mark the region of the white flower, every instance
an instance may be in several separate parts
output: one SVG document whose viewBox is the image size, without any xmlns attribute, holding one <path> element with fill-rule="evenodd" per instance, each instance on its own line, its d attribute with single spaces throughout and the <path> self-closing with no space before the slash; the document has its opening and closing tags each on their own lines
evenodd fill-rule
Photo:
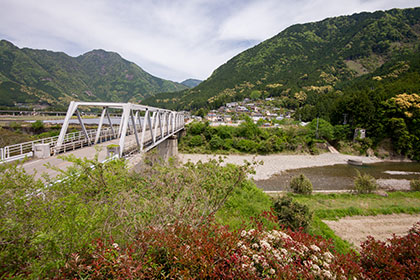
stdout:
<svg viewBox="0 0 420 280">
<path fill-rule="evenodd" d="M 246 230 L 242 230 L 241 235 L 241 237 L 245 237 L 247 235 L 247 231 Z"/>
<path fill-rule="evenodd" d="M 313 264 L 312 267 L 312 269 L 316 271 L 317 272 L 319 272 L 321 270 L 319 266 L 315 264 Z"/>
<path fill-rule="evenodd" d="M 304 261 L 304 265 L 310 267 L 314 264 L 313 263 L 311 260 L 307 260 L 309 261 Z"/>
<path fill-rule="evenodd" d="M 326 262 L 330 263 L 334 257 L 331 253 L 327 251 L 327 252 L 324 253 L 324 257 L 326 261 Z"/>
<path fill-rule="evenodd" d="M 279 231 L 278 230 L 278 234 L 284 239 L 292 239 L 290 236 L 283 232 Z"/>
<path fill-rule="evenodd" d="M 317 246 L 313 244 L 313 245 L 310 246 L 310 247 L 313 251 L 318 252 L 320 251 L 320 248 Z"/>
<path fill-rule="evenodd" d="M 279 250 L 285 255 L 289 254 L 288 253 L 288 251 L 286 249 L 282 248 Z"/>
<path fill-rule="evenodd" d="M 112 245 L 115 249 L 119 249 L 119 245 L 117 243 L 113 243 Z"/>
<path fill-rule="evenodd" d="M 319 261 L 318 260 L 318 259 L 315 255 L 311 255 L 310 258 L 315 262 Z"/>
<path fill-rule="evenodd" d="M 301 248 L 303 252 L 307 252 L 309 250 L 306 246 L 302 244 Z"/>
<path fill-rule="evenodd" d="M 252 236 L 255 232 L 255 229 L 251 229 L 250 231 L 249 229 L 248 236 Z"/>
<path fill-rule="evenodd" d="M 269 271 L 270 274 L 275 274 L 275 271 L 272 267 Z"/>
<path fill-rule="evenodd" d="M 259 247 L 259 245 L 257 243 L 253 243 L 251 246 L 251 248 L 256 249 L 260 248 Z"/>
<path fill-rule="evenodd" d="M 332 273 L 330 271 L 326 270 L 322 270 L 322 274 L 325 278 L 330 279 L 334 278 L 333 277 Z"/>
<path fill-rule="evenodd" d="M 271 245 L 267 242 L 263 240 L 259 243 L 261 244 L 261 248 L 266 249 L 264 250 L 269 250 L 271 249 Z"/>
</svg>

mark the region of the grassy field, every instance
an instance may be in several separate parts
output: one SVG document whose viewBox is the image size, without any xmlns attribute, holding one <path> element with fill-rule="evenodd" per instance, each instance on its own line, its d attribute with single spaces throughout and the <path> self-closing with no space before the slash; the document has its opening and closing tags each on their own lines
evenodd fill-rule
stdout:
<svg viewBox="0 0 420 280">
<path fill-rule="evenodd" d="M 320 235 L 328 239 L 332 239 L 337 251 L 343 253 L 353 250 L 351 244 L 335 235 L 335 233 L 321 220 L 337 220 L 344 217 L 360 215 L 363 216 L 369 216 L 381 214 L 395 214 L 402 213 L 411 214 L 420 213 L 420 192 L 390 192 L 387 197 L 374 194 L 352 194 L 348 193 L 336 194 L 318 194 L 308 195 L 286 194 L 292 197 L 297 202 L 307 205 L 313 213 L 313 217 L 309 232 L 314 235 Z"/>
<path fill-rule="evenodd" d="M 294 199 L 299 202 L 307 205 L 314 213 L 318 218 L 333 220 L 348 216 L 361 215 L 365 216 L 370 215 L 384 214 L 403 213 L 413 214 L 414 213 L 420 213 L 420 192 L 390 192 L 387 197 L 371 194 L 358 195 L 352 194 L 317 194 L 309 196 L 303 196 L 293 195 Z"/>
</svg>

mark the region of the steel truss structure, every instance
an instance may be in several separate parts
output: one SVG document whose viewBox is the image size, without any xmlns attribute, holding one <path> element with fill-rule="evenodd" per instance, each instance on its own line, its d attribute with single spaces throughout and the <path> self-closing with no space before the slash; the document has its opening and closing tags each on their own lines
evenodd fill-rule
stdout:
<svg viewBox="0 0 420 280">
<path fill-rule="evenodd" d="M 127 135 L 134 133 L 138 151 L 146 151 L 151 149 L 175 134 L 184 129 L 184 116 L 183 112 L 179 112 L 147 106 L 129 103 L 88 102 L 79 102 L 71 101 L 61 130 L 54 149 L 54 153 L 57 154 L 63 150 L 65 138 L 71 117 L 76 114 L 84 135 L 89 145 L 97 144 L 103 135 L 108 134 L 114 135 L 119 138 L 119 156 L 121 157 L 125 150 L 125 140 Z M 80 106 L 87 107 L 97 107 L 102 108 L 102 112 L 94 139 L 88 132 L 83 121 L 81 112 L 79 110 Z M 112 124 L 108 109 L 121 110 L 122 112 L 120 122 L 116 127 Z M 108 121 L 109 129 L 103 129 L 105 118 Z"/>
</svg>

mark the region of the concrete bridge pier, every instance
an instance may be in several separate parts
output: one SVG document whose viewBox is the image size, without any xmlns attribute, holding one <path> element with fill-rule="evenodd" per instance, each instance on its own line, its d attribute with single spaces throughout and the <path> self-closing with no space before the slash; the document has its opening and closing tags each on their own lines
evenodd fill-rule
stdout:
<svg viewBox="0 0 420 280">
<path fill-rule="evenodd" d="M 181 130 L 180 132 L 171 136 L 151 150 L 145 153 L 139 154 L 135 156 L 129 160 L 129 167 L 136 172 L 140 172 L 145 164 L 152 165 L 155 163 L 159 163 L 163 164 L 168 162 L 169 158 L 176 158 L 178 155 L 178 140 L 181 136 L 182 132 Z"/>
<path fill-rule="evenodd" d="M 167 162 L 169 158 L 178 156 L 178 135 L 173 135 L 166 140 L 159 144 L 156 148 L 156 156 L 158 160 L 162 160 L 166 162 Z"/>
</svg>

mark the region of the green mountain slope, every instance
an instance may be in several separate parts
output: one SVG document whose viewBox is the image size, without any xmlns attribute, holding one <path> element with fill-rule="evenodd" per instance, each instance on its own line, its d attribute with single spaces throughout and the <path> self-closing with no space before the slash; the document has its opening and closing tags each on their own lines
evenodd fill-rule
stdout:
<svg viewBox="0 0 420 280">
<path fill-rule="evenodd" d="M 202 82 L 202 80 L 194 79 L 187 79 L 180 83 L 182 84 L 188 87 L 188 88 L 192 88 L 197 86 L 198 85 Z"/>
<path fill-rule="evenodd" d="M 148 104 L 180 109 L 216 108 L 226 102 L 241 99 L 248 96 L 253 90 L 259 90 L 265 96 L 278 96 L 282 95 L 289 98 L 285 105 L 289 107 L 297 107 L 312 102 L 323 94 L 339 94 L 346 83 L 354 81 L 363 81 L 358 78 L 372 73 L 387 63 L 395 63 L 414 53 L 418 52 L 420 28 L 420 8 L 400 10 L 396 9 L 371 13 L 363 13 L 326 19 L 319 22 L 295 25 L 286 29 L 274 37 L 236 56 L 214 71 L 211 77 L 193 89 L 171 94 L 169 93 L 159 94 L 146 100 Z M 389 67 L 384 67 L 382 71 L 394 71 Z"/>
<path fill-rule="evenodd" d="M 29 106 L 40 105 L 58 107 L 65 107 L 70 100 L 120 102 L 138 102 L 151 94 L 161 92 L 182 90 L 187 88 L 186 86 L 152 76 L 133 63 L 123 59 L 118 54 L 101 50 L 95 50 L 75 58 L 62 53 L 43 50 L 23 49 L 18 48 L 8 41 L 2 40 L 0 44 L 0 106 Z"/>
</svg>

